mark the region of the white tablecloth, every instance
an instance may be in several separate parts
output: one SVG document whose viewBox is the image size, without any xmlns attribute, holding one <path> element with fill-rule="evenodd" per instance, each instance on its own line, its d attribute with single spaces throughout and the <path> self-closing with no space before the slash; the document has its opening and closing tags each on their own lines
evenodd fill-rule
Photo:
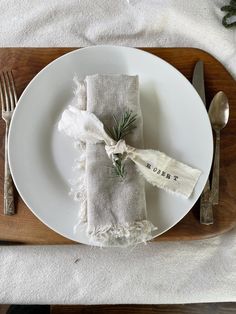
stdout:
<svg viewBox="0 0 236 314">
<path fill-rule="evenodd" d="M 0 247 L 0 303 L 72 303 L 76 304 L 129 303 L 179 303 L 236 301 L 236 229 L 222 236 L 202 241 L 158 243 L 138 246 L 132 249 L 102 249 L 80 245 L 76 246 Z M 0 0 L 0 46 L 84 46 L 98 44 L 115 44 L 131 46 L 156 46 L 160 47 L 183 46 L 202 48 L 217 57 L 236 78 L 236 29 L 226 29 L 221 25 L 222 13 L 219 8 L 230 1 L 216 0 L 145 0 L 141 1 L 135 0 L 79 0 L 18 0 Z"/>
</svg>

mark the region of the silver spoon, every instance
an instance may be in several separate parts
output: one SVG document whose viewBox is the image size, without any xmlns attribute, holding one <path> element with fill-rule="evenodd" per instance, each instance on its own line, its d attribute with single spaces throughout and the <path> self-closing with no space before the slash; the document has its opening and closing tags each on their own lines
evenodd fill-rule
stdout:
<svg viewBox="0 0 236 314">
<path fill-rule="evenodd" d="M 224 92 L 221 91 L 216 94 L 211 102 L 208 112 L 212 127 L 216 133 L 215 148 L 213 171 L 212 183 L 211 196 L 212 204 L 215 205 L 219 203 L 219 179 L 220 157 L 220 132 L 226 125 L 228 121 L 229 115 L 229 105 L 227 97 Z"/>
</svg>

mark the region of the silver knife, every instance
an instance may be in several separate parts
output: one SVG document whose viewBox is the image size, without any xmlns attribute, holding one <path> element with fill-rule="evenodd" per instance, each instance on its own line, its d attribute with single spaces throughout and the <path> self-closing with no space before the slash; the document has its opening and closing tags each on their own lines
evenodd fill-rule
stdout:
<svg viewBox="0 0 236 314">
<path fill-rule="evenodd" d="M 213 224 L 213 213 L 212 204 L 210 196 L 211 196 L 210 185 L 209 178 L 208 178 L 200 198 L 200 223 L 203 224 L 208 225 Z M 193 74 L 192 83 L 202 100 L 206 107 L 205 91 L 204 80 L 204 64 L 202 60 L 199 60 L 195 65 Z"/>
</svg>

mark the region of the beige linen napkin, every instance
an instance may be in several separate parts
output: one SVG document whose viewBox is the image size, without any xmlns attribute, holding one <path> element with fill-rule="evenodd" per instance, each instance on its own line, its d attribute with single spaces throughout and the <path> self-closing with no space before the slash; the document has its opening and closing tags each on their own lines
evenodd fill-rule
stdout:
<svg viewBox="0 0 236 314">
<path fill-rule="evenodd" d="M 147 220 L 144 180 L 137 172 L 134 164 L 130 159 L 125 162 L 126 177 L 123 180 L 115 175 L 111 161 L 108 157 L 104 147 L 104 143 L 90 144 L 87 143 L 86 146 L 84 175 L 79 183 L 78 196 L 79 201 L 85 206 L 81 215 L 87 223 L 87 232 L 90 239 L 103 246 L 107 246 L 118 245 L 125 246 L 149 240 L 152 232 L 155 228 L 152 223 Z M 119 119 L 124 112 L 128 110 L 137 115 L 136 128 L 128 135 L 126 139 L 129 144 L 137 148 L 143 148 L 143 126 L 142 117 L 139 100 L 139 84 L 137 76 L 117 75 L 93 75 L 87 77 L 84 83 L 77 82 L 78 87 L 75 93 L 77 100 L 76 106 L 81 109 L 87 109 L 87 111 L 92 112 L 100 119 L 107 128 L 112 128 L 114 124 L 113 116 Z M 78 123 L 76 126 L 76 112 L 71 106 L 63 115 L 59 125 L 59 129 L 75 139 L 78 139 L 76 132 L 78 132 Z"/>
</svg>

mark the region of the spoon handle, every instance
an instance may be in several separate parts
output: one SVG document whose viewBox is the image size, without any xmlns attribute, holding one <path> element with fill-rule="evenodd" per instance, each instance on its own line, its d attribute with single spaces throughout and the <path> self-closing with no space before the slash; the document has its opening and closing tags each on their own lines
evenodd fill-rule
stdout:
<svg viewBox="0 0 236 314">
<path fill-rule="evenodd" d="M 219 177 L 220 159 L 220 131 L 216 131 L 215 149 L 214 160 L 213 168 L 212 185 L 212 203 L 213 205 L 217 205 L 219 202 Z"/>
<path fill-rule="evenodd" d="M 213 224 L 214 220 L 213 217 L 213 213 L 211 197 L 210 185 L 209 178 L 208 178 L 201 196 L 200 201 L 200 223 L 206 225 L 208 225 Z"/>
</svg>

